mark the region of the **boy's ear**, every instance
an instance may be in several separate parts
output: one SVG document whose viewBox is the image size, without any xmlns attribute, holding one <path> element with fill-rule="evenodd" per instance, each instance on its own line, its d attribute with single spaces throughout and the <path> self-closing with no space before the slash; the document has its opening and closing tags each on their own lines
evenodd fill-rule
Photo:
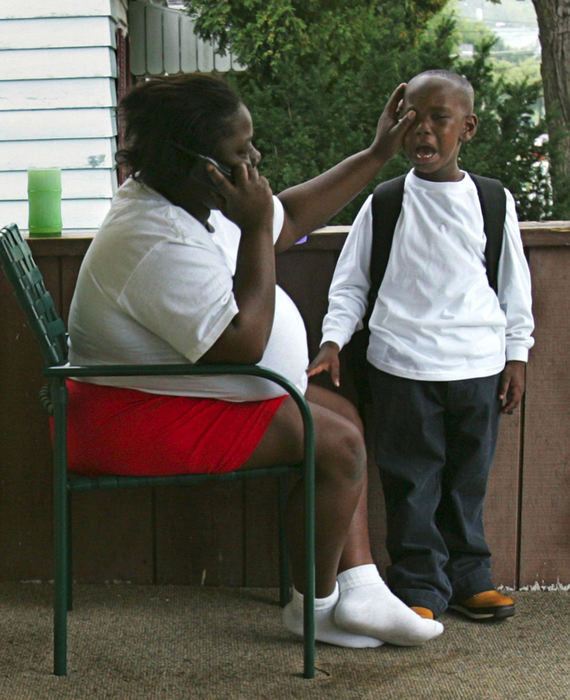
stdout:
<svg viewBox="0 0 570 700">
<path fill-rule="evenodd" d="M 467 142 L 471 140 L 477 132 L 478 122 L 478 117 L 474 114 L 470 114 L 464 118 L 464 124 L 463 131 L 460 137 L 460 142 Z"/>
</svg>

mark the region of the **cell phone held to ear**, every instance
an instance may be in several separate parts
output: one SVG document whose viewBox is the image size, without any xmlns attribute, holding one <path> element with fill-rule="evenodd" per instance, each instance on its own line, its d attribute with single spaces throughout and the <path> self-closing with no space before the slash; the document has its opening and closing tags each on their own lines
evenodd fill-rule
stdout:
<svg viewBox="0 0 570 700">
<path fill-rule="evenodd" d="M 231 169 L 227 166 L 220 163 L 210 156 L 206 156 L 201 154 L 197 154 L 197 158 L 203 163 L 209 163 L 214 166 L 217 170 L 229 180 L 233 182 Z M 207 178 L 208 176 L 206 171 Z"/>
<path fill-rule="evenodd" d="M 191 175 L 203 184 L 214 189 L 215 186 L 210 177 L 205 167 L 207 163 L 212 165 L 225 177 L 231 182 L 233 182 L 233 178 L 231 170 L 227 165 L 220 163 L 212 157 L 201 154 L 178 144 L 172 143 L 173 147 L 177 150 L 194 159 L 194 163 L 191 170 Z"/>
</svg>

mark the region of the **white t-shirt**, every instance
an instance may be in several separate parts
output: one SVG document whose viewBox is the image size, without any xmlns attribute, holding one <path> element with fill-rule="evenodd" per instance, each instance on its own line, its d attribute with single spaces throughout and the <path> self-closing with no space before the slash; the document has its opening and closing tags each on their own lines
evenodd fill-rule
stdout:
<svg viewBox="0 0 570 700">
<path fill-rule="evenodd" d="M 145 185 L 129 179 L 116 193 L 109 212 L 83 260 L 70 310 L 69 322 L 70 344 L 69 361 L 74 364 L 139 364 L 196 362 L 216 341 L 239 310 L 232 291 L 240 235 L 239 228 L 217 211 L 212 211 L 209 222 L 214 229 L 213 234 L 188 213 Z M 152 393 L 208 397 L 234 401 L 264 400 L 285 394 L 280 386 L 261 378 L 229 376 L 89 378 L 94 383 L 140 389 Z M 260 365 L 279 372 L 304 392 L 307 384 L 306 369 L 308 362 L 307 338 L 303 321 L 291 298 L 277 285 L 273 328 Z M 279 237 L 285 215 L 280 200 L 274 196 L 274 241 Z"/>
<path fill-rule="evenodd" d="M 370 320 L 370 340 L 366 358 L 377 368 L 394 375 L 417 380 L 447 381 L 489 376 L 502 370 L 506 360 L 528 360 L 528 349 L 533 346 L 530 277 L 524 253 L 512 195 L 508 192 L 503 244 L 499 261 L 497 294 L 489 287 L 484 254 L 486 241 L 480 204 L 475 184 L 467 174 L 458 182 L 433 182 L 419 178 L 412 171 L 406 176 L 401 213 L 395 228 L 388 264 Z M 367 305 L 372 237 L 371 195 L 359 212 L 339 258 L 330 290 L 328 312 L 323 323 L 323 341 L 334 341 L 342 348 L 361 324 Z"/>
</svg>

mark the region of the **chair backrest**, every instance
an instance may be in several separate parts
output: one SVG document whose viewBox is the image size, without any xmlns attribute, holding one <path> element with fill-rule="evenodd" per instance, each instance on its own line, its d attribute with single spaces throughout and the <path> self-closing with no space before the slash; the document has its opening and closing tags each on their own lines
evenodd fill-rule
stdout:
<svg viewBox="0 0 570 700">
<path fill-rule="evenodd" d="M 19 303 L 26 314 L 32 330 L 39 343 L 44 363 L 49 366 L 64 364 L 67 360 L 67 335 L 65 325 L 56 310 L 52 296 L 46 289 L 42 275 L 35 262 L 28 244 L 23 238 L 16 224 L 10 224 L 0 230 L 0 258 L 6 275 L 13 287 Z"/>
</svg>

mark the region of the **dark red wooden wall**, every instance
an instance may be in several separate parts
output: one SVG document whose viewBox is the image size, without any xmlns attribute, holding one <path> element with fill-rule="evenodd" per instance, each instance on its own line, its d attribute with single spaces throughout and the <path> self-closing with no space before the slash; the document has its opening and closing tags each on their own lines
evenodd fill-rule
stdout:
<svg viewBox="0 0 570 700">
<path fill-rule="evenodd" d="M 499 447 L 489 487 L 485 516 L 496 583 L 513 586 L 570 582 L 570 291 L 570 232 L 568 224 L 521 225 L 533 277 L 536 341 L 527 372 L 527 393 L 522 410 L 502 421 Z M 81 494 L 75 497 L 74 538 L 75 579 L 83 581 L 115 581 L 270 586 L 277 582 L 276 487 L 271 482 Z M 22 315 L 4 279 L 0 274 L 0 562 L 0 580 L 52 579 L 51 506 L 51 455 L 46 419 L 36 398 L 42 381 L 40 358 Z M 319 344 L 321 319 L 326 310 L 328 285 L 345 233 L 317 233 L 307 243 L 279 256 L 279 282 L 293 296 L 305 319 L 312 354 Z M 90 240 L 69 235 L 60 239 L 36 239 L 30 243 L 50 290 L 65 317 L 68 310 L 79 266 Z M 376 469 L 370 461 L 370 525 L 374 556 L 382 569 L 388 561 L 384 547 L 384 506 Z M 350 394 L 350 383 L 345 372 L 344 389 Z"/>
</svg>

